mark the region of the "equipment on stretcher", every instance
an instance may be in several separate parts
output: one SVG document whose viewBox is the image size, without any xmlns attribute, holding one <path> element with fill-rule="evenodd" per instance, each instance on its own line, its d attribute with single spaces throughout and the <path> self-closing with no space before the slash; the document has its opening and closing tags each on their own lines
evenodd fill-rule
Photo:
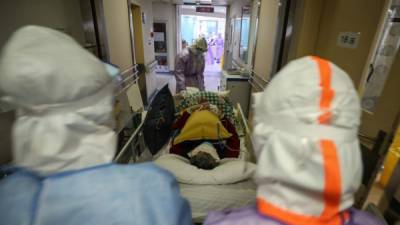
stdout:
<svg viewBox="0 0 400 225">
<path fill-rule="evenodd" d="M 253 150 L 250 141 L 250 135 L 246 119 L 241 108 L 240 104 L 237 104 L 232 115 L 235 122 L 235 126 L 240 139 L 240 153 L 237 159 L 226 158 L 221 160 L 220 165 L 212 170 L 201 170 L 188 163 L 189 159 L 173 154 L 169 154 L 169 150 L 172 140 L 170 140 L 154 155 L 150 152 L 144 140 L 146 134 L 142 131 L 147 111 L 143 113 L 142 121 L 138 126 L 114 160 L 116 163 L 136 163 L 148 161 L 153 161 L 159 166 L 171 172 L 177 179 L 180 185 L 181 193 L 189 202 L 191 206 L 193 221 L 198 222 L 203 221 L 208 212 L 212 210 L 220 210 L 228 208 L 245 206 L 255 204 L 256 191 L 256 187 L 251 178 L 255 169 Z"/>
</svg>

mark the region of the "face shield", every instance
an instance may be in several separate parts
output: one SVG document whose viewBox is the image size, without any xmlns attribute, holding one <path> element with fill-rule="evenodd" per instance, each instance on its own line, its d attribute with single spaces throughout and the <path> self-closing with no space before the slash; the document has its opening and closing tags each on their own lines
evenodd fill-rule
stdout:
<svg viewBox="0 0 400 225">
<path fill-rule="evenodd" d="M 71 111 L 78 110 L 86 105 L 90 105 L 94 102 L 97 102 L 101 99 L 106 99 L 111 98 L 112 105 L 114 101 L 114 95 L 110 95 L 110 92 L 114 93 L 114 91 L 117 87 L 117 78 L 120 72 L 119 68 L 113 65 L 106 63 L 102 64 L 105 68 L 110 79 L 110 82 L 105 85 L 96 93 L 92 95 L 74 102 L 51 104 L 32 105 L 24 103 L 22 103 L 13 97 L 5 95 L 0 97 L 0 106 L 1 112 L 5 112 L 13 110 L 17 110 L 19 115 L 30 114 L 42 115 L 49 114 L 49 115 L 61 113 L 67 111 Z M 115 123 L 111 117 L 102 124 L 106 125 L 113 129 Z"/>
</svg>

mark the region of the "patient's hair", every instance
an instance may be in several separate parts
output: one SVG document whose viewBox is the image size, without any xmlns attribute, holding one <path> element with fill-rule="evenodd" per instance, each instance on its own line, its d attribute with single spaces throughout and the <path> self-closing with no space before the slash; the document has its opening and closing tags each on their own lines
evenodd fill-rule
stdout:
<svg viewBox="0 0 400 225">
<path fill-rule="evenodd" d="M 201 169 L 210 170 L 218 166 L 218 162 L 209 154 L 204 152 L 200 152 L 190 158 L 190 163 L 195 166 Z"/>
</svg>

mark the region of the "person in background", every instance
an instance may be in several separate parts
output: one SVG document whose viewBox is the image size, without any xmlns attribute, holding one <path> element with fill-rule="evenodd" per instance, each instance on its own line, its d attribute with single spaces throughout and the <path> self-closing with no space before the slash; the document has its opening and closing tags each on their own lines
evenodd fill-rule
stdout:
<svg viewBox="0 0 400 225">
<path fill-rule="evenodd" d="M 204 225 L 234 225 L 239 224 L 256 225 L 381 225 L 380 221 L 372 215 L 352 208 L 355 193 L 360 185 L 362 172 L 362 167 L 359 142 L 357 134 L 360 123 L 360 100 L 352 82 L 348 75 L 333 63 L 317 57 L 304 57 L 290 63 L 279 72 L 268 86 L 265 91 L 255 96 L 253 142 L 258 162 L 254 181 L 258 184 L 256 205 L 239 209 L 211 212 L 206 220 Z"/>
<path fill-rule="evenodd" d="M 198 38 L 193 45 L 188 48 L 182 50 L 177 56 L 175 62 L 175 76 L 177 85 L 176 90 L 177 94 L 178 93 L 183 90 L 186 90 L 186 87 L 195 87 L 202 91 L 206 90 L 205 89 L 204 82 L 204 74 L 205 63 L 204 54 L 207 50 L 207 41 L 203 38 Z"/>
<path fill-rule="evenodd" d="M 212 49 L 212 47 L 214 44 L 214 40 L 213 38 L 209 38 L 208 43 L 207 42 L 208 48 L 206 58 L 206 62 L 209 66 L 210 65 L 214 64 L 215 59 L 214 56 Z"/>
<path fill-rule="evenodd" d="M 187 48 L 187 44 L 188 45 L 186 40 L 183 39 L 181 45 L 182 43 L 182 50 Z"/>
<path fill-rule="evenodd" d="M 215 41 L 216 49 L 216 60 L 218 64 L 221 62 L 222 54 L 223 56 L 224 46 L 224 39 L 222 37 L 221 33 L 218 33 L 218 36 Z"/>
<path fill-rule="evenodd" d="M 116 151 L 116 135 L 112 127 L 112 103 L 114 88 L 112 80 L 119 72 L 116 68 L 103 63 L 68 36 L 52 29 L 35 26 L 27 26 L 16 31 L 4 47 L 0 59 L 0 99 L 16 107 L 17 115 L 12 134 L 13 154 L 16 171 L 0 181 L 0 224 L 14 225 L 29 224 L 43 225 L 102 224 L 162 225 L 192 224 L 189 204 L 180 196 L 177 183 L 171 174 L 149 163 L 133 165 L 120 165 L 111 163 Z"/>
</svg>

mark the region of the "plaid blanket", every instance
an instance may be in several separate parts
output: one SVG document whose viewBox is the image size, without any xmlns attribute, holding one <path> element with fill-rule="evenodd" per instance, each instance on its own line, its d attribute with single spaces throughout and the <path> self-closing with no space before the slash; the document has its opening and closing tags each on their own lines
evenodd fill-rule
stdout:
<svg viewBox="0 0 400 225">
<path fill-rule="evenodd" d="M 236 124 L 236 122 L 237 122 L 235 118 L 233 109 L 233 105 L 229 98 L 218 95 L 218 93 L 203 91 L 199 91 L 201 92 L 190 93 L 192 94 L 187 94 L 176 104 L 177 111 L 182 111 L 190 107 L 201 104 L 207 102 L 218 107 L 219 111 L 223 114 L 222 117 L 225 117 L 229 119 L 232 123 Z"/>
</svg>

